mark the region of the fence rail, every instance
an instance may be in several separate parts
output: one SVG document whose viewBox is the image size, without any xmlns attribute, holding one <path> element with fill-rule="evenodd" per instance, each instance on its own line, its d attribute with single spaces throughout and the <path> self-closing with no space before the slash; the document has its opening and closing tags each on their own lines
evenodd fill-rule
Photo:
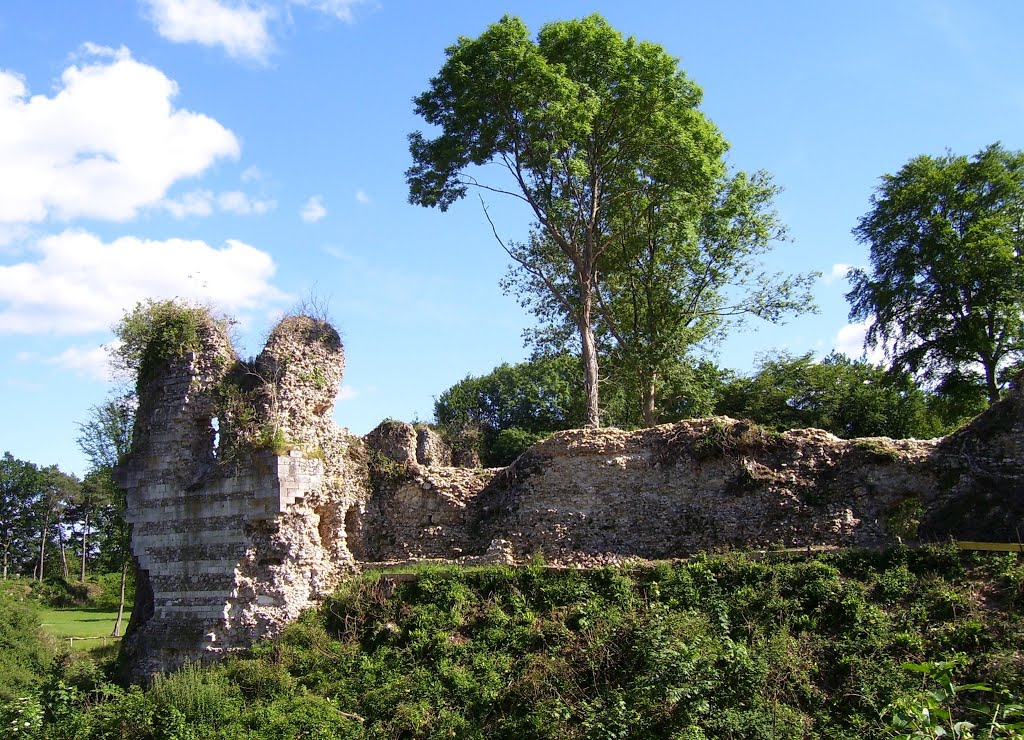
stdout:
<svg viewBox="0 0 1024 740">
<path fill-rule="evenodd" d="M 121 640 L 120 636 L 115 637 L 113 636 L 100 636 L 96 637 L 68 637 L 69 643 L 69 649 L 73 649 L 74 641 L 95 640 L 103 640 L 102 645 L 106 646 L 108 640 L 115 642 Z"/>
</svg>

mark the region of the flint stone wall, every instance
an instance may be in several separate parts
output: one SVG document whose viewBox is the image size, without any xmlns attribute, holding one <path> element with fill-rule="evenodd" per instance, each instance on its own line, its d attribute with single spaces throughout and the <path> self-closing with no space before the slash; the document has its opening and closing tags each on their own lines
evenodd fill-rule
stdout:
<svg viewBox="0 0 1024 740">
<path fill-rule="evenodd" d="M 1024 405 L 1021 375 L 1011 394 L 957 433 L 940 440 L 841 439 L 815 428 L 770 434 L 751 424 L 722 417 L 687 421 L 631 432 L 614 429 L 561 431 L 533 447 L 507 469 L 471 471 L 413 463 L 411 430 L 390 429 L 390 440 L 409 439 L 406 449 L 378 448 L 400 466 L 401 474 L 380 475 L 367 507 L 368 557 L 382 561 L 414 559 L 471 559 L 498 550 L 514 561 L 542 553 L 550 563 L 593 565 L 635 558 L 677 558 L 708 549 L 830 546 L 879 547 L 902 541 L 958 539 L 1019 542 L 1024 534 Z"/>
</svg>

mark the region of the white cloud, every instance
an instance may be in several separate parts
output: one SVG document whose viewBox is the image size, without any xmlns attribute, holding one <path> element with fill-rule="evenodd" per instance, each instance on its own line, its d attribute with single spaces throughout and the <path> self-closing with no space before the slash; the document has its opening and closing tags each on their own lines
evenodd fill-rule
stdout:
<svg viewBox="0 0 1024 740">
<path fill-rule="evenodd" d="M 832 265 L 830 272 L 823 277 L 823 281 L 825 285 L 830 285 L 840 280 L 846 280 L 848 273 L 853 267 L 850 265 L 842 263 L 837 263 Z"/>
<path fill-rule="evenodd" d="M 273 41 L 267 25 L 273 13 L 268 6 L 253 7 L 249 3 L 227 0 L 143 0 L 150 10 L 150 17 L 160 35 L 168 40 L 180 43 L 193 42 L 208 46 L 221 46 L 230 57 L 264 61 L 273 48 Z"/>
<path fill-rule="evenodd" d="M 354 21 L 353 8 L 367 0 L 142 0 L 158 33 L 167 40 L 179 43 L 198 43 L 209 47 L 221 46 L 230 57 L 264 62 L 274 50 L 274 41 L 270 26 L 273 21 L 281 17 L 290 18 L 288 9 L 293 6 L 304 7 L 349 23 Z"/>
<path fill-rule="evenodd" d="M 356 191 L 355 196 L 356 201 L 361 204 L 369 204 L 372 202 L 370 197 L 365 191 L 360 189 Z"/>
<path fill-rule="evenodd" d="M 110 364 L 110 356 L 105 346 L 89 347 L 83 347 L 71 346 L 58 355 L 46 359 L 47 364 L 55 365 L 71 371 L 81 376 L 97 380 L 106 381 L 113 377 L 113 371 Z"/>
<path fill-rule="evenodd" d="M 308 223 L 313 223 L 319 221 L 327 215 L 327 211 L 322 202 L 322 196 L 317 195 L 310 198 L 306 203 L 301 212 L 301 216 L 302 220 Z"/>
<path fill-rule="evenodd" d="M 89 56 L 102 57 L 113 59 L 127 59 L 131 57 L 129 49 L 123 45 L 117 49 L 87 41 L 81 45 L 79 54 L 71 54 L 72 58 L 89 57 Z"/>
<path fill-rule="evenodd" d="M 361 4 L 366 0 L 291 0 L 292 4 L 309 8 L 335 17 L 346 22 L 353 22 L 353 17 L 352 10 L 354 6 Z"/>
<path fill-rule="evenodd" d="M 885 363 L 885 356 L 884 349 L 879 345 L 865 352 L 864 341 L 871 319 L 861 322 L 848 324 L 841 328 L 834 339 L 834 346 L 836 351 L 853 358 L 859 358 L 863 356 L 871 363 L 880 364 Z"/>
<path fill-rule="evenodd" d="M 108 329 L 139 300 L 180 297 L 189 300 L 212 303 L 220 309 L 231 312 L 259 308 L 288 298 L 271 284 L 276 267 L 270 255 L 242 242 L 231 240 L 218 249 L 198 240 L 171 239 L 164 241 L 146 240 L 130 236 L 106 243 L 86 231 L 70 230 L 40 239 L 35 246 L 39 259 L 0 267 L 0 333 L 15 334 L 41 333 L 78 334 Z"/>
<path fill-rule="evenodd" d="M 276 207 L 276 201 L 255 199 L 240 191 L 229 191 L 218 194 L 218 204 L 221 210 L 232 213 L 244 215 L 249 214 L 261 215 Z"/>
<path fill-rule="evenodd" d="M 31 232 L 29 228 L 23 224 L 5 224 L 0 221 L 0 249 L 5 249 L 27 238 Z"/>
<path fill-rule="evenodd" d="M 241 191 L 225 191 L 216 195 L 208 190 L 197 190 L 185 193 L 179 198 L 166 198 L 159 204 L 176 218 L 181 219 L 191 216 L 208 216 L 213 213 L 215 206 L 221 211 L 241 215 L 262 215 L 276 208 L 277 202 L 273 200 L 254 198 Z"/>
<path fill-rule="evenodd" d="M 234 134 L 211 117 L 174 107 L 171 102 L 178 92 L 177 84 L 157 69 L 134 60 L 126 50 L 115 51 L 93 46 L 84 49 L 93 62 L 66 68 L 61 77 L 60 89 L 51 97 L 40 95 L 29 97 L 27 86 L 17 74 L 0 70 L 0 208 L 0 223 L 38 222 L 50 217 L 66 220 L 82 217 L 115 220 L 132 219 L 141 207 L 158 203 L 175 181 L 200 174 L 221 157 L 238 157 L 240 146 Z"/>
<path fill-rule="evenodd" d="M 212 192 L 207 190 L 199 190 L 185 193 L 177 200 L 169 198 L 162 200 L 161 205 L 167 209 L 176 219 L 182 219 L 188 216 L 209 216 L 213 210 L 214 197 Z"/>
<path fill-rule="evenodd" d="M 263 181 L 264 177 L 263 173 L 257 166 L 250 166 L 243 171 L 240 176 L 241 182 L 246 184 Z"/>
<path fill-rule="evenodd" d="M 358 390 L 350 386 L 344 385 L 340 389 L 337 398 L 337 402 L 342 402 L 352 400 L 356 398 L 360 395 Z"/>
</svg>

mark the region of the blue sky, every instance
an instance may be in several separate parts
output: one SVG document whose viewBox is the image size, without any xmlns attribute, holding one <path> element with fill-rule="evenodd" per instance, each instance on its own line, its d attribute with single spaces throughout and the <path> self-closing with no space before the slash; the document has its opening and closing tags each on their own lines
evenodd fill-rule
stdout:
<svg viewBox="0 0 1024 740">
<path fill-rule="evenodd" d="M 847 324 L 845 266 L 867 264 L 867 251 L 849 235 L 879 178 L 918 154 L 974 153 L 993 141 L 1024 149 L 1024 4 L 1017 2 L 890 0 L 886 2 L 513 2 L 380 0 L 9 0 L 0 6 L 0 438 L 0 447 L 18 457 L 80 473 L 86 466 L 75 445 L 76 425 L 113 390 L 103 348 L 117 319 L 139 299 L 176 296 L 207 301 L 238 319 L 240 353 L 254 355 L 277 316 L 313 294 L 327 303 L 346 344 L 348 364 L 335 418 L 358 434 L 367 432 L 385 417 L 430 419 L 434 397 L 462 377 L 526 357 L 520 336 L 530 318 L 497 286 L 507 264 L 474 197 L 443 213 L 408 205 L 403 171 L 409 166 L 406 134 L 422 127 L 410 103 L 444 62 L 444 49 L 460 36 L 476 36 L 505 12 L 521 16 L 533 31 L 545 22 L 600 12 L 621 32 L 662 44 L 705 91 L 703 109 L 730 142 L 729 164 L 740 170 L 768 169 L 784 189 L 776 204 L 792 238 L 769 258 L 773 270 L 822 272 L 814 294 L 822 311 L 793 318 L 782 328 L 756 324 L 730 338 L 717 353 L 719 363 L 746 371 L 770 349 L 826 354 L 835 347 L 859 355 L 861 329 Z M 495 195 L 488 202 L 502 236 L 524 236 L 529 219 Z"/>
</svg>

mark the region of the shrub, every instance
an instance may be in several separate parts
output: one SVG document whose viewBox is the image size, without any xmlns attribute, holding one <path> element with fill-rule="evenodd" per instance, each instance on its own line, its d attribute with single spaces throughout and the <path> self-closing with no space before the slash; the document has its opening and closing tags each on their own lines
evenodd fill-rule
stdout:
<svg viewBox="0 0 1024 740">
<path fill-rule="evenodd" d="M 5 590 L 0 590 L 0 704 L 31 694 L 40 684 L 53 656 L 53 648 L 41 632 L 38 613 L 31 603 L 10 594 Z"/>
<path fill-rule="evenodd" d="M 518 428 L 502 429 L 496 436 L 493 443 L 487 452 L 487 456 L 484 462 L 489 467 L 503 467 L 509 465 L 531 446 L 537 442 L 546 438 L 550 434 L 544 433 L 534 433 Z"/>
<path fill-rule="evenodd" d="M 195 663 L 186 663 L 181 669 L 171 674 L 158 676 L 154 682 L 150 694 L 158 711 L 173 722 L 179 715 L 189 724 L 197 726 L 214 726 L 236 715 L 240 707 L 240 689 L 219 670 L 204 668 Z"/>
<path fill-rule="evenodd" d="M 213 325 L 213 321 L 207 308 L 175 300 L 156 301 L 148 299 L 139 303 L 121 319 L 114 330 L 120 344 L 115 352 L 115 362 L 122 369 L 127 371 L 135 377 L 139 385 L 152 377 L 160 366 L 168 361 L 199 350 L 204 329 Z"/>
</svg>

